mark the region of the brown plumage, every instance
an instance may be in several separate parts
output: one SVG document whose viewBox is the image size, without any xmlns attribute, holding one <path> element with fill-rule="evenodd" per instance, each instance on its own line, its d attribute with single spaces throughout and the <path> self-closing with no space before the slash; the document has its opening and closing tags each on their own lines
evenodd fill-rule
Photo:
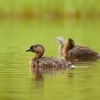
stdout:
<svg viewBox="0 0 100 100">
<path fill-rule="evenodd" d="M 65 60 L 60 58 L 52 57 L 42 57 L 44 53 L 44 47 L 43 46 L 39 44 L 34 44 L 36 45 L 33 45 L 29 48 L 31 49 L 26 50 L 26 52 L 30 51 L 36 53 L 36 55 L 31 59 L 29 63 L 30 65 L 30 69 L 33 70 L 37 70 L 35 69 L 39 70 L 52 69 L 70 69 L 74 66 L 69 62 L 68 62 Z"/>
<path fill-rule="evenodd" d="M 63 41 L 63 48 L 61 48 L 63 59 L 64 57 L 67 61 L 76 62 L 84 62 L 91 61 L 95 61 L 100 58 L 100 54 L 94 51 L 87 47 L 83 46 L 75 45 L 73 40 L 71 39 L 67 39 L 69 40 Z"/>
</svg>

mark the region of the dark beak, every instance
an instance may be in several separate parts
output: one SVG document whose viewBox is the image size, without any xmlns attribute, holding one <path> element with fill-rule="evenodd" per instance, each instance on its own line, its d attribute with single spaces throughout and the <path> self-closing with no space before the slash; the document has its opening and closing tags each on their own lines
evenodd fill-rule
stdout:
<svg viewBox="0 0 100 100">
<path fill-rule="evenodd" d="M 24 52 L 27 52 L 32 51 L 29 49 Z"/>
</svg>

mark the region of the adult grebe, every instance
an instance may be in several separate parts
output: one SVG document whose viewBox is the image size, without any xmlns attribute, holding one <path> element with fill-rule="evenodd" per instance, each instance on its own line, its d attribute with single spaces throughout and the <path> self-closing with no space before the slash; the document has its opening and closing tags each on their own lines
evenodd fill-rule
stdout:
<svg viewBox="0 0 100 100">
<path fill-rule="evenodd" d="M 89 48 L 84 46 L 76 45 L 74 44 L 74 40 L 69 38 L 68 40 L 64 41 L 63 42 L 63 48 L 61 48 L 63 59 L 64 57 L 67 61 L 76 62 L 82 62 L 93 61 L 97 61 L 95 60 L 100 59 L 100 54 L 94 51 Z"/>
<path fill-rule="evenodd" d="M 37 69 L 38 70 L 42 70 L 45 69 L 43 70 L 48 69 L 69 69 L 73 68 L 73 65 L 69 62 L 68 62 L 65 60 L 60 58 L 52 57 L 42 57 L 44 53 L 44 51 L 45 51 L 43 46 L 39 44 L 34 44 L 36 45 L 33 45 L 29 48 L 31 49 L 26 50 L 26 52 L 30 51 L 35 53 L 37 54 L 33 57 L 31 59 L 29 62 L 30 66 L 30 70 L 33 71 Z"/>
</svg>

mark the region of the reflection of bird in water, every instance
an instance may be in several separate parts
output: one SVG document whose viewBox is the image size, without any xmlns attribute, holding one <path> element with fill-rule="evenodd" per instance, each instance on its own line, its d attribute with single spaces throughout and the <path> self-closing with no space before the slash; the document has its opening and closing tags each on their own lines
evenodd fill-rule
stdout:
<svg viewBox="0 0 100 100">
<path fill-rule="evenodd" d="M 76 45 L 74 44 L 74 40 L 70 39 L 69 39 L 65 41 L 61 39 L 63 38 L 57 37 L 56 38 L 56 42 L 57 40 L 60 44 L 61 45 L 59 51 L 61 56 L 68 61 L 75 62 L 82 62 L 93 61 L 97 61 L 95 60 L 100 59 L 100 54 L 94 51 L 87 47 L 83 46 Z"/>
<path fill-rule="evenodd" d="M 33 73 L 32 74 L 32 85 L 31 90 L 33 95 L 33 91 L 35 91 L 35 93 L 37 89 L 41 90 L 39 89 L 44 87 L 44 79 L 43 75 L 38 71 L 40 70 L 36 71 Z M 35 88 L 36 90 L 34 90 Z"/>
<path fill-rule="evenodd" d="M 36 45 L 33 45 L 29 48 L 31 49 L 26 50 L 26 52 L 31 51 L 31 52 L 35 52 L 37 54 L 30 60 L 29 65 L 30 63 L 30 69 L 31 71 L 38 70 L 53 69 L 51 70 L 65 69 L 69 69 L 73 68 L 73 65 L 69 62 L 68 62 L 65 60 L 60 58 L 52 57 L 42 57 L 42 56 L 44 53 L 44 47 L 43 46 L 39 44 L 34 44 Z"/>
<path fill-rule="evenodd" d="M 42 73 L 38 72 L 40 71 L 38 69 L 37 72 L 34 73 L 35 77 L 35 81 L 43 81 L 43 77 Z"/>
</svg>

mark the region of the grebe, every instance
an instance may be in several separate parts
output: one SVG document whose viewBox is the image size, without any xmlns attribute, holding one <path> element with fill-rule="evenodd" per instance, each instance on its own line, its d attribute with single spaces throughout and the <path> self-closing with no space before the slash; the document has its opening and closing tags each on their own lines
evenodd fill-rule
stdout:
<svg viewBox="0 0 100 100">
<path fill-rule="evenodd" d="M 89 48 L 84 46 L 76 45 L 74 44 L 74 40 L 69 38 L 68 40 L 64 41 L 63 42 L 63 48 L 60 49 L 62 49 L 61 52 L 62 50 L 62 55 L 64 58 L 65 59 L 68 61 L 73 62 L 82 62 L 93 61 L 97 61 L 95 60 L 100 59 L 100 54 L 94 51 Z"/>
<path fill-rule="evenodd" d="M 36 55 L 30 59 L 32 60 L 29 61 L 30 69 L 31 71 L 38 70 L 42 70 L 45 69 L 43 70 L 48 69 L 69 69 L 73 68 L 73 65 L 69 62 L 68 62 L 65 60 L 60 58 L 52 57 L 42 57 L 44 53 L 44 51 L 45 51 L 43 46 L 39 44 L 37 44 L 30 46 L 30 49 L 26 50 L 26 52 L 30 51 L 36 53 Z"/>
</svg>

